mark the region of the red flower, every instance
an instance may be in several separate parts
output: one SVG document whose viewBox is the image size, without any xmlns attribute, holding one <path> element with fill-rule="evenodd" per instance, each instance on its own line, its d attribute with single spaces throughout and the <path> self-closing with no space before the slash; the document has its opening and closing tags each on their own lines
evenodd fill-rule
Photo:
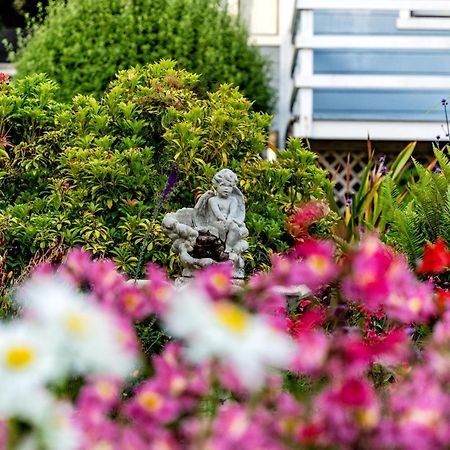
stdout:
<svg viewBox="0 0 450 450">
<path fill-rule="evenodd" d="M 297 240 L 301 241 L 312 238 L 309 232 L 310 226 L 324 217 L 329 213 L 329 207 L 325 201 L 311 200 L 298 207 L 288 219 L 287 228 L 289 233 Z"/>
<path fill-rule="evenodd" d="M 450 265 L 450 252 L 447 247 L 445 242 L 442 239 L 438 238 L 434 244 L 426 244 L 424 248 L 424 254 L 423 259 L 421 263 L 417 269 L 417 274 L 430 273 L 440 273 L 445 271 Z"/>
<path fill-rule="evenodd" d="M 439 312 L 443 312 L 448 308 L 450 307 L 450 292 L 449 290 L 438 287 L 436 289 L 436 305 L 438 309 Z"/>
<path fill-rule="evenodd" d="M 8 83 L 9 79 L 10 78 L 8 74 L 0 72 L 0 83 Z"/>
</svg>

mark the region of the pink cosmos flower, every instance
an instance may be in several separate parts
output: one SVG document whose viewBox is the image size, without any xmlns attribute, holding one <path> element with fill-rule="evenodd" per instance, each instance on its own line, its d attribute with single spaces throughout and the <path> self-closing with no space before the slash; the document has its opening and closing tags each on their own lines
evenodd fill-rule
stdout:
<svg viewBox="0 0 450 450">
<path fill-rule="evenodd" d="M 349 273 L 344 279 L 342 283 L 342 289 L 345 297 L 351 300 L 364 303 L 368 310 L 375 311 L 379 309 L 390 291 L 390 282 L 386 275 L 388 270 L 392 263 L 394 258 L 392 252 L 377 239 L 373 234 L 366 238 L 349 258 L 350 269 Z"/>
<path fill-rule="evenodd" d="M 387 449 L 398 448 L 409 450 L 422 449 L 427 450 L 448 448 L 450 441 L 450 394 L 434 379 L 433 374 L 426 370 L 419 368 L 414 371 L 411 378 L 405 382 L 394 384 L 391 388 L 391 393 L 389 401 L 389 414 L 383 421 L 378 438 L 378 447 Z"/>
<path fill-rule="evenodd" d="M 346 448 L 351 448 L 358 442 L 364 441 L 363 436 L 375 429 L 379 422 L 380 418 L 380 406 L 372 386 L 364 379 L 350 378 L 334 386 L 330 385 L 318 396 L 315 402 L 317 410 L 317 416 L 316 420 L 321 424 L 323 432 L 319 439 L 326 445 L 337 445 Z"/>
<path fill-rule="evenodd" d="M 369 235 L 349 257 L 349 272 L 342 282 L 342 290 L 346 298 L 352 301 L 363 303 L 369 313 L 376 313 L 383 305 L 387 314 L 392 318 L 405 323 L 418 322 L 423 323 L 428 321 L 435 313 L 435 305 L 433 301 L 431 286 L 427 283 L 420 283 L 409 269 L 403 256 L 394 254 L 392 250 L 380 242 L 375 235 Z"/>
<path fill-rule="evenodd" d="M 291 367 L 292 371 L 304 374 L 315 375 L 322 373 L 323 368 L 327 358 L 330 345 L 329 343 L 329 339 L 323 331 L 318 329 L 311 330 L 308 330 L 298 335 L 295 340 L 297 347 L 297 351 Z"/>
<path fill-rule="evenodd" d="M 233 270 L 233 264 L 226 262 L 224 263 L 212 265 L 196 273 L 195 282 L 198 286 L 207 292 L 208 296 L 214 301 L 228 298 L 231 296 L 233 288 L 232 282 Z"/>
<path fill-rule="evenodd" d="M 329 241 L 309 240 L 297 244 L 287 257 L 275 256 L 272 259 L 273 268 L 270 277 L 273 283 L 279 286 L 288 287 L 303 285 L 307 286 L 310 290 L 314 291 L 321 287 L 330 283 L 337 276 L 339 269 L 338 265 L 334 261 L 334 256 L 335 246 Z"/>
<path fill-rule="evenodd" d="M 167 309 L 169 300 L 175 293 L 175 289 L 173 283 L 170 282 L 165 271 L 153 264 L 148 264 L 146 270 L 146 277 L 149 282 L 148 284 L 144 286 L 144 292 L 147 296 L 153 312 L 159 315 L 163 314 Z"/>
</svg>

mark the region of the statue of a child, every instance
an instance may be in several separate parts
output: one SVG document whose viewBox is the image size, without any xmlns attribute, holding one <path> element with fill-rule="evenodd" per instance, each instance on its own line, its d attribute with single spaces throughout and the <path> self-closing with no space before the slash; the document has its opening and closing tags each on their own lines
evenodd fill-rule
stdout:
<svg viewBox="0 0 450 450">
<path fill-rule="evenodd" d="M 245 215 L 244 197 L 238 188 L 236 175 L 230 169 L 222 169 L 214 176 L 212 181 L 215 191 L 211 190 L 204 193 L 193 208 L 183 208 L 174 213 L 170 213 L 165 216 L 162 225 L 163 230 L 174 242 L 172 248 L 179 255 L 183 268 L 183 276 L 190 276 L 195 269 L 226 260 L 231 260 L 234 265 L 234 278 L 244 278 L 244 261 L 241 254 L 248 248 L 248 243 L 243 239 L 248 235 L 248 231 L 244 223 Z"/>
<path fill-rule="evenodd" d="M 208 191 L 200 198 L 195 207 L 197 214 L 197 222 L 221 239 L 225 246 L 225 252 L 229 254 L 232 260 L 235 253 L 240 254 L 247 248 L 248 244 L 242 239 L 248 235 L 248 231 L 244 223 L 245 217 L 245 209 L 244 198 L 237 186 L 237 176 L 230 169 L 222 169 L 213 178 L 212 182 L 216 192 Z"/>
</svg>

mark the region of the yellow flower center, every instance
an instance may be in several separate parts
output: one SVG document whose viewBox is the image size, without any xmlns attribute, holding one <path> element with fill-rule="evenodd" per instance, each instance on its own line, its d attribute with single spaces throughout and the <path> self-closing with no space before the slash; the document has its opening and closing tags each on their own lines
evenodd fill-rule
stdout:
<svg viewBox="0 0 450 450">
<path fill-rule="evenodd" d="M 106 381 L 101 381 L 96 384 L 96 390 L 102 399 L 106 399 L 105 400 L 113 398 L 115 394 L 115 390 L 113 385 L 110 383 Z"/>
<path fill-rule="evenodd" d="M 167 301 L 170 297 L 172 291 L 171 290 L 169 287 L 158 287 L 154 292 L 154 294 L 157 300 L 160 301 L 164 302 Z"/>
<path fill-rule="evenodd" d="M 124 299 L 124 301 L 127 311 L 131 312 L 135 310 L 138 305 L 139 301 L 137 296 L 132 294 L 127 294 Z"/>
<path fill-rule="evenodd" d="M 113 448 L 112 444 L 109 442 L 106 441 L 102 441 L 98 443 L 91 449 L 94 450 L 112 450 Z"/>
<path fill-rule="evenodd" d="M 367 408 L 369 409 L 359 409 L 355 414 L 356 421 L 361 427 L 365 429 L 369 429 L 373 428 L 378 424 L 379 420 L 379 415 L 377 410 L 373 409 Z"/>
<path fill-rule="evenodd" d="M 366 286 L 370 283 L 375 282 L 376 278 L 373 272 L 369 270 L 367 270 L 362 273 L 358 274 L 356 281 L 357 284 L 362 287 Z"/>
<path fill-rule="evenodd" d="M 420 298 L 415 297 L 417 298 L 412 298 L 409 302 L 409 304 L 410 310 L 416 313 L 420 311 L 422 304 Z"/>
<path fill-rule="evenodd" d="M 16 346 L 8 349 L 8 350 L 5 356 L 5 361 L 8 366 L 13 369 L 22 369 L 30 365 L 33 361 L 35 357 L 33 349 L 23 346 Z"/>
<path fill-rule="evenodd" d="M 149 412 L 153 412 L 157 411 L 160 407 L 162 403 L 162 399 L 160 395 L 155 392 L 144 392 L 140 394 L 138 398 L 138 402 L 145 410 Z"/>
<path fill-rule="evenodd" d="M 328 267 L 328 262 L 327 258 L 321 255 L 313 255 L 308 258 L 307 263 L 307 264 L 316 274 L 321 275 L 325 274 Z"/>
<path fill-rule="evenodd" d="M 87 328 L 87 322 L 85 318 L 81 314 L 77 314 L 75 313 L 68 315 L 65 319 L 65 323 L 70 332 L 76 335 L 81 335 L 79 336 L 86 334 Z"/>
<path fill-rule="evenodd" d="M 215 310 L 216 316 L 220 323 L 232 331 L 236 333 L 241 334 L 245 331 L 248 326 L 249 321 L 249 317 L 247 313 L 241 309 L 229 303 L 219 303 L 215 305 Z"/>
<path fill-rule="evenodd" d="M 220 290 L 222 290 L 226 288 L 228 284 L 228 282 L 227 278 L 224 274 L 220 273 L 216 273 L 211 276 L 211 281 L 214 286 L 215 287 Z"/>
</svg>

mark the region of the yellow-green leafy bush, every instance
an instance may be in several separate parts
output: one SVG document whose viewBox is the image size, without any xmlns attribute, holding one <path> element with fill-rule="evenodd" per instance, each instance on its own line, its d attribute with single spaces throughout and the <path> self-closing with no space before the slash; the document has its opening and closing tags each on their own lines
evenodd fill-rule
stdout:
<svg viewBox="0 0 450 450">
<path fill-rule="evenodd" d="M 70 247 L 81 246 L 92 251 L 96 257 L 113 257 L 121 269 L 132 274 L 136 267 L 140 247 L 149 228 L 152 234 L 144 258 L 173 269 L 175 258 L 170 252 L 170 241 L 162 234 L 159 224 L 166 211 L 194 205 L 196 197 L 211 187 L 211 178 L 220 168 L 227 166 L 236 172 L 247 200 L 247 219 L 251 251 L 247 260 L 247 270 L 251 271 L 267 263 L 270 252 L 288 248 L 288 237 L 285 231 L 285 215 L 297 204 L 312 197 L 322 198 L 329 186 L 325 173 L 316 166 L 315 155 L 302 148 L 300 142 L 293 140 L 274 164 L 262 161 L 258 155 L 265 146 L 270 115 L 252 111 L 250 102 L 234 87 L 223 85 L 215 92 L 204 94 L 198 90 L 199 77 L 175 67 L 175 62 L 164 61 L 155 64 L 120 72 L 100 101 L 91 96 L 77 95 L 69 105 L 54 101 L 57 86 L 42 75 L 31 76 L 12 84 L 0 83 L 0 133 L 8 134 L 8 142 L 0 156 L 0 235 L 4 242 L 3 253 L 7 252 L 6 269 L 19 272 L 32 262 L 50 254 L 58 256 Z M 181 179 L 165 207 L 152 222 L 152 212 L 174 160 L 179 164 Z"/>
</svg>

